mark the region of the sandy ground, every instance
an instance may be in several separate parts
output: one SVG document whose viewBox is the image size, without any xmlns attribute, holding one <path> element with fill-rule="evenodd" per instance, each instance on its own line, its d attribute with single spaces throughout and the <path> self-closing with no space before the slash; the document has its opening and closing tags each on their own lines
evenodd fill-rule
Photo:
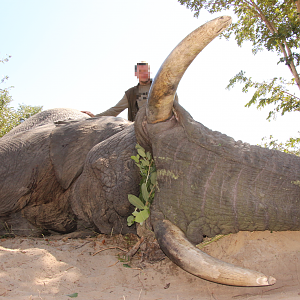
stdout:
<svg viewBox="0 0 300 300">
<path fill-rule="evenodd" d="M 250 288 L 226 286 L 209 282 L 196 277 L 185 272 L 170 262 L 167 258 L 155 264 L 141 263 L 137 256 L 132 263 L 120 262 L 117 255 L 123 252 L 119 249 L 109 249 L 117 245 L 121 248 L 129 246 L 134 241 L 118 241 L 121 237 L 108 238 L 101 235 L 93 238 L 79 239 L 71 239 L 55 236 L 42 239 L 24 238 L 0 239 L 0 299 L 14 299 L 18 300 L 41 299 L 78 299 L 91 300 L 95 299 L 148 300 L 168 299 L 181 300 L 218 300 L 233 299 L 237 300 L 272 299 L 300 299 L 300 232 L 242 232 L 227 236 L 205 247 L 205 252 L 231 263 L 261 271 L 276 278 L 278 282 L 273 286 L 258 288 Z M 73 295 L 78 292 L 77 297 L 73 298 L 67 295 Z"/>
</svg>

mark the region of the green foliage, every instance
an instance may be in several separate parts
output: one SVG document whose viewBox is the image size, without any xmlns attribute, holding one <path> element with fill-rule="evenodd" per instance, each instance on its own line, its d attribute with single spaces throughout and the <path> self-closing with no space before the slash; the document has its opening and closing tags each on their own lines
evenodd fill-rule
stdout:
<svg viewBox="0 0 300 300">
<path fill-rule="evenodd" d="M 4 63 L 8 62 L 11 57 L 12 56 L 7 56 L 6 58 L 2 59 L 0 59 L 0 63 Z"/>
<path fill-rule="evenodd" d="M 280 112 L 282 116 L 287 112 L 300 111 L 300 98 L 296 97 L 296 95 L 292 94 L 288 91 L 287 87 L 294 84 L 294 80 L 287 82 L 283 77 L 275 78 L 267 82 L 266 81 L 260 82 L 253 81 L 251 77 L 247 78 L 244 71 L 241 71 L 231 79 L 227 89 L 229 89 L 234 86 L 238 82 L 244 84 L 241 92 L 248 93 L 250 88 L 254 88 L 256 90 L 253 95 L 251 99 L 245 106 L 249 107 L 253 104 L 257 103 L 257 109 L 262 108 L 269 104 L 274 104 L 276 108 L 269 112 L 267 119 L 269 119 L 272 117 L 275 119 L 277 113 Z"/>
<path fill-rule="evenodd" d="M 8 62 L 11 57 L 12 56 L 9 56 L 3 59 L 0 59 L 0 63 L 4 63 Z M 1 79 L 0 83 L 2 83 L 9 78 L 7 77 L 9 76 L 5 76 Z"/>
<path fill-rule="evenodd" d="M 293 78 L 287 81 L 282 78 L 274 78 L 266 82 L 258 83 L 244 76 L 244 72 L 241 72 L 231 79 L 229 86 L 232 87 L 235 83 L 240 82 L 244 83 L 243 91 L 247 93 L 249 87 L 256 89 L 252 98 L 246 106 L 258 103 L 257 108 L 262 107 L 268 104 L 273 103 L 277 105 L 274 111 L 269 113 L 268 119 L 277 112 L 285 113 L 290 111 L 299 110 L 299 103 L 300 99 L 290 92 L 288 92 L 288 88 L 292 85 L 297 86 L 300 90 L 300 78 L 296 68 L 300 62 L 299 45 L 300 47 L 300 0 L 213 0 L 177 0 L 183 5 L 195 12 L 195 17 L 198 17 L 201 9 L 205 9 L 211 13 L 232 10 L 238 18 L 237 22 L 232 24 L 227 31 L 223 32 L 221 35 L 227 39 L 233 35 L 238 45 L 241 46 L 243 42 L 248 41 L 252 42 L 252 49 L 253 55 L 264 49 L 276 52 L 280 57 L 278 63 L 284 63 L 289 69 Z"/>
<path fill-rule="evenodd" d="M 74 294 L 65 295 L 71 298 L 75 298 L 78 297 L 78 293 L 72 293 Z"/>
<path fill-rule="evenodd" d="M 10 105 L 13 100 L 9 92 L 9 88 L 5 88 L 0 90 L 0 138 L 4 135 L 19 124 L 26 119 L 42 110 L 42 106 L 34 106 L 34 107 L 22 104 L 19 104 L 17 110 L 10 106 Z M 3 59 L 0 59 L 0 63 L 4 63 L 8 62 L 11 56 L 9 56 Z M 2 78 L 0 83 L 4 83 L 8 79 L 8 75 Z"/>
<path fill-rule="evenodd" d="M 277 150 L 287 153 L 292 154 L 299 156 L 300 156 L 300 137 L 295 138 L 291 138 L 289 139 L 285 142 L 278 142 L 271 134 L 269 138 L 264 137 L 262 140 L 263 142 L 261 146 L 265 147 L 270 149 Z M 298 132 L 299 133 L 300 135 L 300 132 Z"/>
<path fill-rule="evenodd" d="M 16 109 L 10 106 L 11 102 L 13 101 L 11 96 L 9 94 L 9 89 L 0 89 L 0 137 L 1 137 L 8 132 L 13 128 L 20 124 L 22 121 L 39 112 L 42 110 L 42 106 L 34 106 L 34 107 L 22 104 Z"/>
<path fill-rule="evenodd" d="M 262 0 L 258 1 L 238 0 L 178 0 L 180 4 L 195 12 L 194 16 L 198 17 L 202 9 L 206 10 L 210 13 L 214 13 L 223 11 L 232 10 L 238 18 L 238 21 L 230 26 L 229 30 L 223 33 L 224 37 L 229 38 L 232 34 L 240 47 L 244 41 L 248 41 L 252 42 L 253 48 L 253 53 L 256 53 L 264 48 L 281 52 L 279 44 L 286 42 L 290 48 L 298 48 L 300 42 L 298 38 L 300 31 L 300 22 L 295 1 L 291 0 L 284 1 L 282 0 Z"/>
<path fill-rule="evenodd" d="M 154 198 L 156 183 L 156 168 L 153 159 L 150 152 L 145 152 L 145 149 L 138 144 L 136 146 L 137 151 L 137 155 L 131 157 L 139 168 L 140 172 L 142 178 L 140 184 L 140 191 L 139 198 L 131 194 L 128 195 L 128 199 L 131 204 L 135 206 L 135 209 L 131 216 L 130 215 L 127 219 L 128 226 L 130 226 L 136 222 L 141 224 L 149 217 L 150 213 L 150 206 L 152 203 Z"/>
</svg>

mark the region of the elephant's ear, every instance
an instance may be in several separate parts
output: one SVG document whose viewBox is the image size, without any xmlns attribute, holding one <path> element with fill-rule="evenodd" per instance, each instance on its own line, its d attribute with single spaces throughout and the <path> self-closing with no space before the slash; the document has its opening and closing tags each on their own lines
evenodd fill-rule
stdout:
<svg viewBox="0 0 300 300">
<path fill-rule="evenodd" d="M 75 121 L 59 122 L 57 124 L 51 135 L 50 148 L 50 155 L 57 179 L 63 188 L 67 189 L 70 185 L 82 172 L 85 160 L 89 151 L 97 144 L 122 130 L 131 124 L 131 122 L 119 118 L 109 117 L 104 117 L 100 118 L 92 118 L 84 120 Z"/>
<path fill-rule="evenodd" d="M 53 124 L 49 124 L 33 129 L 35 130 L 18 133 L 12 136 L 5 136 L 0 139 L 0 193 L 1 197 L 0 206 L 0 216 L 6 216 L 21 209 L 26 206 L 39 181 L 47 176 L 51 171 L 51 163 L 49 159 L 49 136 L 54 126 Z"/>
</svg>

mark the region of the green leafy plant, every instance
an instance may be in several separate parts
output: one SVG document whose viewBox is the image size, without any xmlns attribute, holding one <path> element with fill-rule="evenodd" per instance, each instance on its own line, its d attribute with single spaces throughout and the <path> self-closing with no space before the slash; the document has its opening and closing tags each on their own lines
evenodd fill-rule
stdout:
<svg viewBox="0 0 300 300">
<path fill-rule="evenodd" d="M 276 114 L 280 112 L 282 116 L 287 112 L 300 111 L 300 98 L 293 94 L 288 91 L 288 87 L 295 85 L 295 82 L 292 78 L 291 82 L 287 82 L 284 78 L 280 77 L 279 78 L 275 77 L 271 81 L 267 81 L 259 82 L 253 81 L 251 77 L 250 78 L 246 77 L 244 71 L 240 71 L 238 74 L 231 78 L 229 83 L 226 88 L 229 89 L 234 86 L 237 82 L 244 84 L 242 91 L 244 93 L 248 93 L 252 88 L 256 89 L 251 99 L 245 106 L 249 107 L 254 104 L 257 104 L 258 109 L 265 107 L 266 105 L 273 104 L 275 105 L 273 111 L 270 111 L 267 119 L 276 118 Z"/>
<path fill-rule="evenodd" d="M 75 298 L 78 297 L 78 293 L 72 293 L 74 294 L 65 295 L 71 298 Z"/>
<path fill-rule="evenodd" d="M 269 138 L 266 137 L 262 138 L 262 143 L 260 146 L 271 149 L 276 150 L 282 151 L 283 152 L 300 156 L 300 137 L 290 138 L 286 141 L 284 142 L 280 142 L 271 135 L 270 134 Z M 300 132 L 297 133 L 300 134 Z"/>
<path fill-rule="evenodd" d="M 139 168 L 140 172 L 142 178 L 140 184 L 140 191 L 139 198 L 131 194 L 128 195 L 128 199 L 131 204 L 135 206 L 135 209 L 131 216 L 130 215 L 127 219 L 128 226 L 130 226 L 136 222 L 141 224 L 149 217 L 150 213 L 150 206 L 154 198 L 156 183 L 156 176 L 157 176 L 155 164 L 150 152 L 146 152 L 144 148 L 137 144 L 136 147 L 137 151 L 137 155 L 131 157 Z"/>
<path fill-rule="evenodd" d="M 8 93 L 12 87 L 3 88 L 5 89 L 0 88 L 0 138 L 7 133 L 12 129 L 31 116 L 41 111 L 43 106 L 32 106 L 21 104 L 20 103 L 17 109 L 11 107 L 11 102 L 13 101 L 12 96 Z M 0 84 L 3 84 L 10 77 L 6 76 L 0 79 Z M 4 63 L 9 61 L 10 56 L 3 59 L 0 58 L 0 63 Z"/>
</svg>

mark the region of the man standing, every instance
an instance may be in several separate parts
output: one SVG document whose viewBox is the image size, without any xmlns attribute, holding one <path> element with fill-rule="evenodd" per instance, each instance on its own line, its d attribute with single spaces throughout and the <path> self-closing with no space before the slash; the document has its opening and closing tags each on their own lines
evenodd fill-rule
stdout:
<svg viewBox="0 0 300 300">
<path fill-rule="evenodd" d="M 123 97 L 116 105 L 105 111 L 99 114 L 95 115 L 88 111 L 81 111 L 87 114 L 92 117 L 109 116 L 117 116 L 128 107 L 128 121 L 134 121 L 137 113 L 139 109 L 147 103 L 148 95 L 152 81 L 150 78 L 150 66 L 145 62 L 140 62 L 135 65 L 135 75 L 139 81 L 138 85 L 131 88 L 126 91 Z M 178 101 L 176 93 L 175 101 Z"/>
</svg>

